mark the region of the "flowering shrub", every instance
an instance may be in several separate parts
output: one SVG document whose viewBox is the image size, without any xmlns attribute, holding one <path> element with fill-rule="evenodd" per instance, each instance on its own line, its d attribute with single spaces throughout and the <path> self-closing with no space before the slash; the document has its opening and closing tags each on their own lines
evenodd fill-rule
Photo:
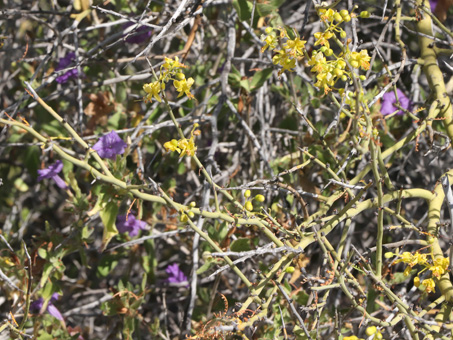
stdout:
<svg viewBox="0 0 453 340">
<path fill-rule="evenodd" d="M 169 1 L 139 2 L 31 2 L 28 10 L 5 10 L 1 36 L 2 109 L 0 121 L 0 338 L 31 339 L 368 339 L 450 339 L 453 290 L 450 265 L 453 195 L 452 147 L 453 121 L 451 68 L 448 63 L 452 34 L 450 1 L 290 1 Z"/>
</svg>

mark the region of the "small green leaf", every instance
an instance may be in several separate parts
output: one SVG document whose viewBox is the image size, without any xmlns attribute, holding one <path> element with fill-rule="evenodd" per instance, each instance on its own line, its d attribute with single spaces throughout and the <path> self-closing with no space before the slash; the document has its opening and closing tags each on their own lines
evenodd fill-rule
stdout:
<svg viewBox="0 0 453 340">
<path fill-rule="evenodd" d="M 252 3 L 246 0 L 233 0 L 233 6 L 236 10 L 238 14 L 240 21 L 245 21 L 250 20 L 253 7 Z"/>
<path fill-rule="evenodd" d="M 253 76 L 251 80 L 251 90 L 253 91 L 261 87 L 267 79 L 269 79 L 272 74 L 273 70 L 272 68 L 269 68 L 256 72 Z"/>
<path fill-rule="evenodd" d="M 238 238 L 238 239 L 233 241 L 230 246 L 231 251 L 238 252 L 251 250 L 250 244 L 250 240 L 247 238 Z"/>
<path fill-rule="evenodd" d="M 104 230 L 102 242 L 102 250 L 104 250 L 110 241 L 112 237 L 118 234 L 118 231 L 115 224 L 118 211 L 118 205 L 114 202 L 109 202 L 100 212 L 100 216 L 102 221 L 104 225 Z"/>
<path fill-rule="evenodd" d="M 97 268 L 97 274 L 101 277 L 105 277 L 116 267 L 118 263 L 118 259 L 116 255 L 105 255 L 101 259 Z"/>
<path fill-rule="evenodd" d="M 279 8 L 286 0 L 271 0 L 266 3 L 257 3 L 256 6 L 257 12 L 260 17 L 264 17 L 270 14 Z"/>
</svg>

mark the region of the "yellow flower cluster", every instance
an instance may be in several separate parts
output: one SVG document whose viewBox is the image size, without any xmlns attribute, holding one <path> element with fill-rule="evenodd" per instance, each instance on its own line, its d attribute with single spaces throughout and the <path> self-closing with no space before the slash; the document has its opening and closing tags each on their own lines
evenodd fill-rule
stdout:
<svg viewBox="0 0 453 340">
<path fill-rule="evenodd" d="M 370 339 L 370 337 L 373 336 L 371 339 L 376 340 L 381 340 L 384 338 L 383 337 L 382 333 L 378 330 L 376 326 L 369 326 L 371 327 L 367 327 L 366 331 L 367 339 Z M 351 336 L 343 337 L 343 340 L 365 340 L 365 339 L 357 337 L 358 336 L 353 335 Z"/>
<path fill-rule="evenodd" d="M 159 79 L 151 83 L 144 84 L 143 89 L 147 94 L 144 98 L 145 101 L 151 102 L 153 98 L 159 102 L 161 102 L 161 97 L 160 95 L 161 91 L 165 90 L 165 85 L 168 81 L 173 80 L 173 84 L 177 92 L 179 92 L 178 97 L 180 97 L 185 94 L 191 99 L 194 98 L 190 90 L 194 82 L 194 78 L 186 78 L 182 70 L 185 66 L 179 62 L 179 58 L 175 56 L 175 59 L 165 58 L 165 62 L 161 67 L 160 72 Z"/>
<path fill-rule="evenodd" d="M 293 40 L 285 29 L 279 28 L 275 29 L 269 26 L 265 31 L 266 35 L 262 35 L 261 40 L 265 43 L 261 50 L 262 53 L 268 48 L 277 53 L 273 58 L 273 64 L 278 65 L 282 67 L 278 74 L 281 75 L 285 71 L 293 71 L 296 65 L 296 61 L 302 59 L 304 55 L 306 40 L 301 40 L 297 32 L 293 32 L 294 36 Z M 285 43 L 282 45 L 283 49 L 278 49 L 277 46 L 279 41 L 275 30 L 280 30 L 280 39 L 286 39 Z"/>
<path fill-rule="evenodd" d="M 333 9 L 319 9 L 318 13 L 321 19 L 328 26 L 324 32 L 318 32 L 314 33 L 315 41 L 315 46 L 321 45 L 321 48 L 313 53 L 308 65 L 312 67 L 311 72 L 317 73 L 315 86 L 322 88 L 326 94 L 328 93 L 338 80 L 347 81 L 351 76 L 349 67 L 356 69 L 362 68 L 364 70 L 368 70 L 370 66 L 369 62 L 371 58 L 368 54 L 368 50 L 362 50 L 359 52 L 351 52 L 346 45 L 346 51 L 338 56 L 336 56 L 330 46 L 329 40 L 336 37 L 337 32 L 342 39 L 346 38 L 346 33 L 339 25 L 344 22 L 349 22 L 355 14 L 350 13 L 346 10 L 337 11 Z M 326 59 L 331 56 L 335 57 L 332 61 Z"/>
<path fill-rule="evenodd" d="M 194 136 L 199 134 L 199 130 L 194 130 L 199 126 L 196 122 L 191 132 L 191 136 L 189 139 L 183 138 L 178 140 L 174 139 L 165 143 L 164 146 L 165 150 L 174 152 L 175 151 L 179 153 L 181 158 L 185 155 L 190 156 L 194 156 L 197 148 L 194 141 Z"/>
<path fill-rule="evenodd" d="M 400 258 L 394 262 L 395 264 L 400 263 L 404 263 L 408 265 L 404 271 L 404 275 L 408 276 L 414 266 L 419 265 L 424 267 L 417 275 L 414 279 L 414 284 L 416 287 L 423 286 L 421 288 L 427 293 L 435 292 L 435 282 L 433 278 L 439 279 L 447 270 L 449 266 L 449 258 L 440 257 L 434 258 L 431 253 L 431 262 L 428 258 L 428 254 L 422 254 L 418 252 L 414 254 L 408 252 L 404 252 L 401 254 L 387 253 L 386 257 L 398 256 Z M 424 270 L 429 270 L 433 276 L 420 282 L 419 276 Z"/>
</svg>

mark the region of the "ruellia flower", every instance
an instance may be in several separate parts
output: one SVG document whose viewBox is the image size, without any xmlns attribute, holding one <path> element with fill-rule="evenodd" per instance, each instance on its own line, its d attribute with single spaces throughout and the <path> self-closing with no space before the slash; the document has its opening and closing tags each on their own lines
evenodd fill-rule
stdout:
<svg viewBox="0 0 453 340">
<path fill-rule="evenodd" d="M 395 105 L 397 100 L 393 90 L 384 94 L 382 99 L 381 110 L 381 115 L 388 115 L 396 112 L 396 115 L 403 115 L 405 111 L 399 110 Z M 411 106 L 410 99 L 399 89 L 397 89 L 398 100 L 402 108 L 406 110 L 410 110 Z"/>
<path fill-rule="evenodd" d="M 127 144 L 120 138 L 116 132 L 112 130 L 111 132 L 101 137 L 97 143 L 91 148 L 96 151 L 101 158 L 106 158 L 114 160 L 117 155 L 123 154 L 127 146 Z"/>
<path fill-rule="evenodd" d="M 154 98 L 159 102 L 161 102 L 160 92 L 165 89 L 165 84 L 158 81 L 154 81 L 156 82 L 145 84 L 143 85 L 143 89 L 147 94 L 146 98 L 145 96 L 145 101 L 147 101 L 151 102 L 153 97 Z"/>
<path fill-rule="evenodd" d="M 64 58 L 60 58 L 57 66 L 54 71 L 58 71 L 63 70 L 67 68 L 76 60 L 76 56 L 74 52 L 69 52 Z M 70 78 L 75 78 L 79 76 L 79 72 L 78 72 L 77 68 L 72 68 L 74 69 L 69 70 L 55 79 L 58 83 L 63 84 L 67 82 Z"/>
<path fill-rule="evenodd" d="M 56 162 L 45 169 L 38 170 L 38 181 L 40 181 L 46 178 L 50 178 L 54 180 L 58 187 L 64 190 L 68 188 L 66 184 L 62 178 L 58 175 L 62 170 L 63 168 L 63 164 L 61 160 L 57 160 Z"/>
<path fill-rule="evenodd" d="M 186 282 L 188 281 L 187 277 L 182 271 L 177 263 L 168 266 L 165 270 L 168 276 L 167 280 L 165 280 L 169 283 L 177 283 Z"/>
<path fill-rule="evenodd" d="M 130 32 L 128 37 L 125 39 L 126 43 L 130 43 L 139 44 L 144 42 L 148 40 L 151 36 L 151 28 L 146 26 L 141 26 Z M 129 27 L 135 24 L 136 23 L 131 22 L 127 22 L 129 23 L 125 23 L 122 27 L 124 32 L 128 27 Z"/>
<path fill-rule="evenodd" d="M 46 310 L 48 313 L 57 319 L 61 321 L 63 321 L 63 317 L 59 310 L 53 305 L 53 302 L 57 301 L 59 297 L 59 293 L 53 293 L 47 305 Z M 43 298 L 39 298 L 39 299 L 35 301 L 30 304 L 30 310 L 33 312 L 40 313 L 42 308 L 43 308 L 44 303 L 44 299 Z"/>
<path fill-rule="evenodd" d="M 137 235 L 138 235 L 139 230 L 145 230 L 146 228 L 146 222 L 136 219 L 136 217 L 131 213 L 127 214 L 129 215 L 118 215 L 117 217 L 116 224 L 117 230 L 121 233 L 129 233 L 129 236 L 133 237 Z"/>
</svg>

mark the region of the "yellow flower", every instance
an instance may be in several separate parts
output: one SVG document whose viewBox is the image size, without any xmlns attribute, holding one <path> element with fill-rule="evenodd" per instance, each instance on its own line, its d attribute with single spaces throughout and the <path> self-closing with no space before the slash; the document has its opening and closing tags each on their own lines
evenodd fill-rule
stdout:
<svg viewBox="0 0 453 340">
<path fill-rule="evenodd" d="M 363 340 L 362 338 L 358 338 L 358 337 L 354 335 L 352 336 L 343 337 L 343 340 Z"/>
<path fill-rule="evenodd" d="M 184 93 L 191 99 L 195 97 L 190 93 L 190 89 L 194 82 L 194 79 L 190 77 L 190 78 L 187 79 L 175 80 L 173 83 L 176 89 L 179 93 L 178 97 L 181 97 Z"/>
<path fill-rule="evenodd" d="M 321 45 L 325 46 L 328 48 L 330 47 L 330 43 L 329 43 L 328 39 L 332 38 L 334 35 L 332 32 L 328 31 L 324 32 L 316 32 L 314 35 L 314 36 L 317 40 L 314 45 L 314 46 Z"/>
<path fill-rule="evenodd" d="M 296 60 L 289 55 L 285 50 L 279 50 L 277 56 L 276 54 L 273 58 L 273 62 L 276 66 L 278 64 L 282 66 L 283 68 L 284 69 L 280 70 L 278 74 L 281 75 L 285 70 L 292 71 L 293 67 L 294 69 L 296 65 Z"/>
<path fill-rule="evenodd" d="M 292 50 L 290 52 L 290 54 L 294 57 L 302 57 L 303 55 L 303 50 L 305 47 L 306 41 L 304 40 L 299 40 L 301 39 L 297 36 L 294 40 L 288 39 L 286 43 L 282 46 L 286 49 Z"/>
<path fill-rule="evenodd" d="M 171 72 L 176 69 L 178 68 L 185 67 L 184 65 L 179 62 L 179 58 L 176 56 L 174 60 L 169 58 L 165 57 L 165 62 L 162 67 L 163 67 L 168 70 L 167 71 L 167 72 Z"/>
<path fill-rule="evenodd" d="M 414 285 L 418 288 L 420 285 L 420 279 L 417 275 L 414 279 Z"/>
<path fill-rule="evenodd" d="M 190 156 L 194 156 L 197 149 L 194 142 L 194 136 L 199 134 L 199 130 L 194 130 L 198 127 L 198 123 L 196 123 L 193 128 L 191 132 L 191 137 L 189 138 L 191 139 L 183 138 L 179 140 L 174 139 L 165 143 L 164 148 L 168 151 L 177 151 L 180 155 L 181 158 L 185 155 Z"/>
<path fill-rule="evenodd" d="M 145 84 L 143 85 L 143 89 L 147 94 L 146 98 L 144 99 L 151 102 L 153 97 L 159 102 L 161 102 L 161 99 L 159 95 L 160 91 L 165 89 L 165 84 L 158 81 L 154 81 L 156 82 Z"/>
<path fill-rule="evenodd" d="M 429 267 L 429 269 L 432 273 L 432 275 L 438 278 L 443 274 L 445 273 L 449 265 L 449 259 L 447 258 L 442 258 L 436 258 L 434 261 L 434 262 L 433 266 Z"/>
<path fill-rule="evenodd" d="M 261 53 L 262 53 L 268 48 L 273 49 L 271 50 L 275 49 L 278 43 L 278 41 L 277 37 L 274 32 L 269 33 L 267 36 L 262 34 L 261 39 L 265 44 L 261 49 Z"/>
<path fill-rule="evenodd" d="M 422 281 L 422 284 L 425 288 L 426 293 L 435 292 L 435 283 L 433 279 L 426 279 Z"/>
<path fill-rule="evenodd" d="M 334 19 L 334 18 L 336 11 L 332 9 L 327 9 L 329 10 L 324 9 L 320 9 L 319 12 L 321 20 L 326 21 L 332 22 Z"/>
<path fill-rule="evenodd" d="M 172 140 L 167 142 L 164 144 L 164 148 L 168 151 L 176 151 L 180 152 L 180 149 L 178 147 L 178 141 L 176 139 L 172 139 Z"/>
<path fill-rule="evenodd" d="M 197 148 L 196 147 L 192 136 L 189 140 L 185 139 L 185 138 L 180 140 L 178 143 L 178 147 L 181 149 L 180 156 L 181 157 L 182 157 L 186 154 L 188 156 L 194 156 Z"/>
<path fill-rule="evenodd" d="M 311 70 L 311 72 L 321 73 L 322 72 L 328 67 L 326 59 L 321 51 L 316 53 L 313 53 L 313 54 L 310 60 L 307 64 L 310 66 L 313 66 Z"/>
<path fill-rule="evenodd" d="M 398 263 L 402 262 L 407 264 L 411 267 L 413 267 L 418 264 L 422 265 L 426 265 L 428 263 L 427 260 L 427 256 L 428 255 L 417 252 L 413 255 L 409 252 L 403 252 L 399 259 L 395 261 L 395 264 Z"/>
<path fill-rule="evenodd" d="M 363 70 L 367 70 L 371 67 L 369 62 L 371 58 L 368 54 L 368 50 L 362 50 L 359 52 L 353 52 L 350 54 L 349 61 L 351 65 L 355 68 L 362 67 Z"/>
</svg>

